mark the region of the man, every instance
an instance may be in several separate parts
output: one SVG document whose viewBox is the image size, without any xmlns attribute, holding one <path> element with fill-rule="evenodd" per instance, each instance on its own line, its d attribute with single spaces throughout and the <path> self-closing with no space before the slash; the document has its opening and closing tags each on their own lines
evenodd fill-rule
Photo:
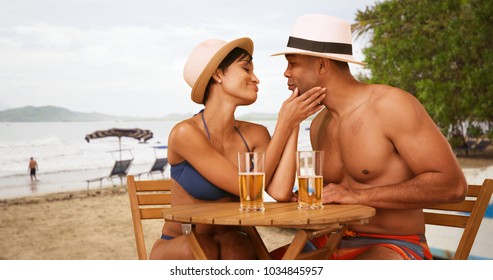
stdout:
<svg viewBox="0 0 493 280">
<path fill-rule="evenodd" d="M 37 169 L 38 171 L 38 165 L 36 161 L 31 156 L 28 167 L 28 171 L 30 172 L 31 181 L 37 181 L 36 174 Z"/>
<path fill-rule="evenodd" d="M 313 149 L 325 151 L 323 203 L 362 204 L 376 208 L 376 215 L 365 225 L 352 225 L 333 256 L 336 259 L 427 259 L 431 257 L 424 235 L 425 227 L 422 208 L 435 204 L 460 202 L 464 199 L 467 188 L 466 179 L 447 141 L 418 100 L 407 92 L 387 85 L 371 85 L 362 83 L 354 79 L 349 70 L 348 62 L 362 64 L 352 57 L 352 41 L 350 24 L 340 19 L 324 15 L 305 15 L 297 20 L 285 51 L 274 55 L 284 54 L 289 64 L 284 74 L 288 79 L 288 86 L 291 91 L 298 87 L 300 94 L 315 86 L 326 87 L 325 107 L 311 123 L 310 136 Z"/>
</svg>

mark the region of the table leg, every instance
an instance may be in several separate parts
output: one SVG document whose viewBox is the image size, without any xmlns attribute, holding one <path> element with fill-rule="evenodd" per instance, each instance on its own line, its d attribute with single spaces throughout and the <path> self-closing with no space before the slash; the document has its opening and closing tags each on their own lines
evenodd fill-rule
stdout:
<svg viewBox="0 0 493 280">
<path fill-rule="evenodd" d="M 342 238 L 348 227 L 348 225 L 343 225 L 337 232 L 333 232 L 329 237 L 329 238 L 325 247 L 328 251 L 324 259 L 329 259 L 333 253 L 336 248 L 339 244 Z"/>
<path fill-rule="evenodd" d="M 348 226 L 349 225 L 341 225 L 338 230 L 327 233 L 325 234 L 329 234 L 327 242 L 325 246 L 316 250 L 300 254 L 297 259 L 303 260 L 307 260 L 309 259 L 314 260 L 316 259 L 321 260 L 325 260 L 329 259 L 340 242 L 341 239 Z"/>
<path fill-rule="evenodd" d="M 257 256 L 262 260 L 270 260 L 273 258 L 272 257 L 268 251 L 255 226 L 245 226 L 243 228 L 252 242 L 256 252 Z"/>
<path fill-rule="evenodd" d="M 182 224 L 182 230 L 183 234 L 187 236 L 191 244 L 192 250 L 192 252 L 194 256 L 197 260 L 206 260 L 208 259 L 203 249 L 200 241 L 196 232 L 195 226 L 191 224 Z"/>
<path fill-rule="evenodd" d="M 293 241 L 288 248 L 284 256 L 283 255 L 283 260 L 292 260 L 297 259 L 297 258 L 301 252 L 309 237 L 309 233 L 307 231 L 303 230 L 298 230 L 293 240 Z"/>
</svg>

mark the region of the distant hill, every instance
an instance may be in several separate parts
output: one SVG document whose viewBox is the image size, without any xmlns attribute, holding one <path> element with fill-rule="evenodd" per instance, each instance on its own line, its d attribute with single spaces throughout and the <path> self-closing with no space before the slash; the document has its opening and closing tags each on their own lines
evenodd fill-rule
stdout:
<svg viewBox="0 0 493 280">
<path fill-rule="evenodd" d="M 127 120 L 135 120 L 139 118 L 132 117 L 121 117 L 98 113 L 89 113 L 75 112 L 62 107 L 50 106 L 35 107 L 33 106 L 27 106 L 25 107 L 9 109 L 0 112 L 0 122 L 72 122 L 95 121 Z"/>
<path fill-rule="evenodd" d="M 258 120 L 277 120 L 277 114 L 261 113 L 249 113 L 237 117 L 238 119 L 243 120 L 249 121 Z"/>
<path fill-rule="evenodd" d="M 172 114 L 159 118 L 144 118 L 128 116 L 117 116 L 99 113 L 87 113 L 72 111 L 63 107 L 49 106 L 33 107 L 35 106 L 25 106 L 25 107 L 9 109 L 0 112 L 0 122 L 76 122 L 99 121 L 154 121 L 158 120 L 163 121 L 180 121 L 192 117 L 194 114 Z M 250 113 L 239 116 L 238 119 L 247 121 L 264 120 L 277 120 L 277 114 L 257 113 Z"/>
</svg>

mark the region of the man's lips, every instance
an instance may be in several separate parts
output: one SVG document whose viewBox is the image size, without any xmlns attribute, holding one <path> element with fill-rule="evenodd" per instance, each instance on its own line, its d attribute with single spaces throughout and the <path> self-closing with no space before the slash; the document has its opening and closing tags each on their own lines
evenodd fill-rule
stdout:
<svg viewBox="0 0 493 280">
<path fill-rule="evenodd" d="M 292 91 L 295 91 L 293 90 L 297 87 L 293 84 L 288 84 L 288 89 Z"/>
</svg>

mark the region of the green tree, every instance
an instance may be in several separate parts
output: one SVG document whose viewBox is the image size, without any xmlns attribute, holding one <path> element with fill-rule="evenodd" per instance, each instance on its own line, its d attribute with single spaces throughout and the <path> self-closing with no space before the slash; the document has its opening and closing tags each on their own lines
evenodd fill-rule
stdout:
<svg viewBox="0 0 493 280">
<path fill-rule="evenodd" d="M 363 77 L 371 83 L 383 83 L 401 88 L 415 95 L 422 103 L 446 136 L 459 135 L 465 136 L 470 126 L 479 127 L 483 134 L 492 134 L 493 126 L 493 44 L 493 0 L 389 0 L 384 2 L 378 2 L 373 6 L 357 12 L 355 30 L 358 35 L 371 35 L 369 45 L 363 52 L 371 74 Z"/>
</svg>

